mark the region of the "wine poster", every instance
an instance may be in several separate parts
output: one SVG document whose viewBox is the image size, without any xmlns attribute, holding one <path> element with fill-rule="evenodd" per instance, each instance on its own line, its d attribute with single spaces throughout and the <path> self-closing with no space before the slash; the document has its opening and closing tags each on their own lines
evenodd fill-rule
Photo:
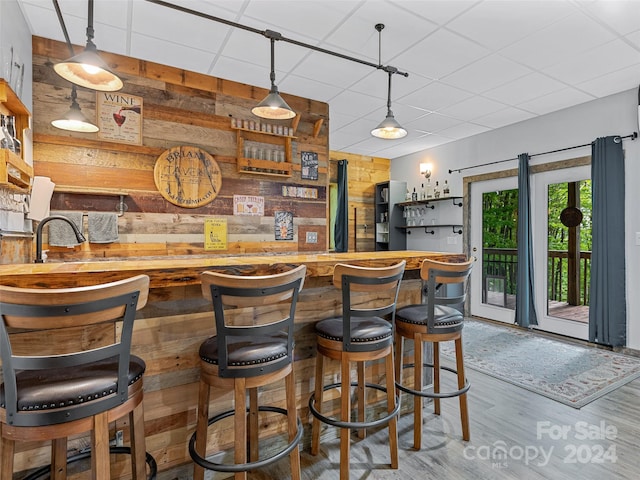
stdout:
<svg viewBox="0 0 640 480">
<path fill-rule="evenodd" d="M 102 140 L 138 145 L 142 145 L 142 131 L 143 101 L 142 97 L 114 92 L 99 92 L 96 93 L 96 111 L 98 127 L 99 127 L 98 138 Z"/>
</svg>

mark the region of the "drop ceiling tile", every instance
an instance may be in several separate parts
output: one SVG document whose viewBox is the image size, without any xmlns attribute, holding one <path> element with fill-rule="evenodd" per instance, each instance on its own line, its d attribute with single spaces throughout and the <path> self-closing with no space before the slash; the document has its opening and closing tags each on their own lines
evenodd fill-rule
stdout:
<svg viewBox="0 0 640 480">
<path fill-rule="evenodd" d="M 437 113 L 432 113 L 402 125 L 413 130 L 417 130 L 426 133 L 436 133 L 456 125 L 463 123 L 460 120 L 442 115 Z"/>
<path fill-rule="evenodd" d="M 640 30 L 638 30 L 626 36 L 625 39 L 631 43 L 633 45 L 640 51 Z"/>
<path fill-rule="evenodd" d="M 271 50 L 270 41 L 266 38 L 260 35 L 240 29 L 230 29 L 229 34 L 221 54 L 230 57 L 237 58 L 244 61 L 269 68 L 271 59 L 270 54 Z M 276 42 L 274 49 L 274 61 L 276 69 L 282 71 L 289 72 L 305 58 L 309 54 L 309 50 L 286 42 Z M 223 38 L 217 44 L 221 46 Z"/>
<path fill-rule="evenodd" d="M 454 33 L 442 29 L 437 31 L 395 58 L 393 62 L 411 71 L 428 78 L 438 79 L 444 77 L 454 71 L 489 54 L 489 50 L 475 44 Z"/>
<path fill-rule="evenodd" d="M 577 85 L 578 88 L 598 98 L 604 97 L 619 92 L 637 88 L 640 80 L 640 63 L 636 63 L 635 65 L 607 74 Z"/>
<path fill-rule="evenodd" d="M 343 22 L 344 17 L 354 8 L 354 1 L 325 0 L 321 2 L 307 1 L 273 0 L 269 1 L 253 0 L 248 2 L 240 23 L 262 30 L 268 28 L 277 31 L 284 28 L 301 35 L 319 40 L 323 39 L 327 34 Z"/>
<path fill-rule="evenodd" d="M 471 97 L 472 93 L 445 84 L 441 82 L 433 82 L 410 94 L 398 99 L 401 103 L 430 111 L 438 111 L 451 105 L 458 103 L 463 100 Z"/>
<path fill-rule="evenodd" d="M 581 53 L 614 39 L 615 35 L 580 12 L 576 12 L 559 20 L 553 24 L 532 34 L 527 37 L 500 51 L 501 54 L 513 60 L 529 66 L 534 69 L 541 69 L 568 60 Z"/>
<path fill-rule="evenodd" d="M 472 123 L 467 122 L 452 127 L 439 132 L 439 135 L 453 139 L 460 139 L 486 132 L 491 130 L 490 128 L 485 126 L 479 125 Z"/>
<path fill-rule="evenodd" d="M 161 42 L 187 46 L 198 50 L 210 52 L 217 52 L 221 44 L 232 27 L 196 16 L 146 2 L 135 2 L 132 18 L 132 28 L 137 34 L 152 38 L 156 38 Z"/>
<path fill-rule="evenodd" d="M 430 114 L 431 112 L 394 102 L 392 105 L 392 111 L 397 121 L 402 125 L 403 125 Z M 375 110 L 364 116 L 369 119 L 380 123 L 386 116 L 387 111 L 386 102 L 380 102 Z"/>
<path fill-rule="evenodd" d="M 474 63 L 462 68 L 441 80 L 448 84 L 461 89 L 476 93 L 482 93 L 519 78 L 531 73 L 530 69 L 501 56 L 495 54 L 488 57 L 481 59 Z"/>
<path fill-rule="evenodd" d="M 529 112 L 516 108 L 508 107 L 504 109 L 476 119 L 474 123 L 492 128 L 498 128 L 532 118 L 536 116 L 534 113 Z"/>
<path fill-rule="evenodd" d="M 460 34 L 488 48 L 495 50 L 505 47 L 555 22 L 559 19 L 573 12 L 573 8 L 566 3 L 554 1 L 529 0 L 527 1 L 489 1 L 481 2 L 448 24 L 447 28 Z"/>
<path fill-rule="evenodd" d="M 386 100 L 388 88 L 388 73 L 378 70 L 374 70 L 366 76 L 349 87 L 349 91 L 364 93 L 381 98 Z M 391 98 L 394 104 L 396 100 L 422 88 L 432 82 L 432 80 L 410 72 L 407 77 L 395 73 L 392 78 Z"/>
<path fill-rule="evenodd" d="M 571 87 L 566 88 L 532 100 L 519 105 L 520 108 L 541 115 L 566 108 L 595 99 L 595 97 Z"/>
<path fill-rule="evenodd" d="M 383 65 L 391 63 L 398 68 L 402 67 L 391 60 L 435 30 L 438 27 L 391 3 L 382 1 L 367 1 L 360 4 L 353 14 L 349 15 L 341 25 L 327 37 L 325 41 L 330 48 L 343 49 L 377 64 L 379 55 L 381 56 Z M 375 24 L 384 24 L 380 36 L 375 28 Z"/>
<path fill-rule="evenodd" d="M 144 60 L 200 73 L 208 74 L 208 67 L 211 63 L 213 59 L 213 53 L 198 50 L 159 39 L 133 33 L 131 43 L 131 56 Z"/>
<path fill-rule="evenodd" d="M 475 96 L 466 99 L 456 104 L 439 110 L 439 113 L 464 121 L 470 121 L 476 118 L 492 113 L 496 112 L 505 108 L 505 104 L 486 98 L 479 96 Z"/>
<path fill-rule="evenodd" d="M 583 9 L 587 11 L 600 22 L 607 25 L 616 31 L 623 35 L 637 30 L 640 23 L 640 6 L 636 0 L 624 1 L 598 0 L 600 1 L 580 2 L 579 4 Z M 629 8 L 630 4 L 632 8 Z"/>
<path fill-rule="evenodd" d="M 284 93 L 290 93 L 302 97 L 320 101 L 327 102 L 332 98 L 338 95 L 343 89 L 307 78 L 303 78 L 295 75 L 285 75 L 281 81 L 276 81 L 279 90 Z"/>
<path fill-rule="evenodd" d="M 476 0 L 458 0 L 454 1 L 448 0 L 440 0 L 418 1 L 412 0 L 408 1 L 404 0 L 392 0 L 388 3 L 393 3 L 399 7 L 405 9 L 414 15 L 418 15 L 423 18 L 440 25 L 446 24 L 479 2 Z"/>
<path fill-rule="evenodd" d="M 340 113 L 348 115 L 353 115 L 363 117 L 375 110 L 383 103 L 378 98 L 355 92 L 343 91 L 330 100 L 333 107 L 332 112 Z"/>
<path fill-rule="evenodd" d="M 218 58 L 208 74 L 215 76 L 215 77 L 227 79 L 268 89 L 270 88 L 269 72 L 269 68 L 260 67 L 253 64 L 241 61 L 234 58 L 222 57 Z"/>
<path fill-rule="evenodd" d="M 640 53 L 621 40 L 615 40 L 578 55 L 569 60 L 553 66 L 544 69 L 545 73 L 568 84 L 575 85 L 630 66 L 640 61 Z M 597 64 L 597 68 L 593 67 Z"/>
<path fill-rule="evenodd" d="M 371 67 L 362 65 L 339 58 L 318 52 L 311 52 L 301 63 L 295 73 L 302 77 L 314 80 L 344 88 L 348 88 L 349 86 L 362 79 L 371 72 Z"/>
<path fill-rule="evenodd" d="M 552 92 L 560 90 L 566 87 L 566 85 L 550 77 L 537 72 L 533 72 L 496 88 L 487 91 L 482 94 L 484 96 L 509 105 L 516 105 Z"/>
</svg>

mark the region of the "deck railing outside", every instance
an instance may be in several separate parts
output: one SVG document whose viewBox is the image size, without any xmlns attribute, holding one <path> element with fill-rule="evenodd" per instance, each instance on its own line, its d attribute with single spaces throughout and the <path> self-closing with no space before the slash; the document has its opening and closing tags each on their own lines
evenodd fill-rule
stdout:
<svg viewBox="0 0 640 480">
<path fill-rule="evenodd" d="M 517 263 L 517 249 L 485 248 L 483 253 L 483 298 L 486 298 L 487 290 L 492 288 L 494 282 L 503 283 L 504 293 L 508 295 L 516 295 Z M 568 251 L 549 250 L 548 255 L 548 270 L 549 274 L 548 289 L 548 297 L 550 301 L 567 302 L 568 276 Z M 589 305 L 589 292 L 591 252 L 586 252 L 580 252 L 579 287 L 579 297 L 581 305 Z"/>
</svg>

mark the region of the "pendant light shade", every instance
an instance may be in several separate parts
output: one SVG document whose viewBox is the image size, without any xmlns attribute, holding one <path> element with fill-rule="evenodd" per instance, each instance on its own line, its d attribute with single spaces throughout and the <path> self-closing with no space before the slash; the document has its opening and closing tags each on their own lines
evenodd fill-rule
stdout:
<svg viewBox="0 0 640 480">
<path fill-rule="evenodd" d="M 93 0 L 88 0 L 88 24 L 86 32 L 87 38 L 86 46 L 84 51 L 63 62 L 54 65 L 54 70 L 63 78 L 77 85 L 87 88 L 100 91 L 115 91 L 120 90 L 123 86 L 122 80 L 114 73 L 109 68 L 106 63 L 98 54 L 97 49 L 92 40 L 94 36 L 93 21 Z"/>
<path fill-rule="evenodd" d="M 275 84 L 275 70 L 274 66 L 275 46 L 275 40 L 279 34 L 267 30 L 265 33 L 270 39 L 271 43 L 271 69 L 270 73 L 271 87 L 269 94 L 257 105 L 252 109 L 252 113 L 258 117 L 270 119 L 290 119 L 296 116 L 296 114 L 280 95 Z"/>
<path fill-rule="evenodd" d="M 50 123 L 55 127 L 64 130 L 85 133 L 94 133 L 99 131 L 99 128 L 88 120 L 81 110 L 79 105 L 76 100 L 77 95 L 75 84 L 72 88 L 72 91 L 71 95 L 72 103 L 70 108 L 60 119 L 54 120 Z"/>
<path fill-rule="evenodd" d="M 387 111 L 387 116 L 376 128 L 371 131 L 371 135 L 378 138 L 391 140 L 405 137 L 408 132 L 396 120 L 391 109 L 391 79 L 393 72 L 392 70 L 388 70 L 388 88 Z"/>
</svg>

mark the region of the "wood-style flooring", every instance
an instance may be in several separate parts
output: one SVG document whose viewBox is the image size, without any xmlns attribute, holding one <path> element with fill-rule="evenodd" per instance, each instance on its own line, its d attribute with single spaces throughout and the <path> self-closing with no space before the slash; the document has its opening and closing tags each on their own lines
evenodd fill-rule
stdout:
<svg viewBox="0 0 640 480">
<path fill-rule="evenodd" d="M 424 445 L 421 451 L 413 451 L 412 414 L 403 414 L 399 422 L 400 467 L 397 471 L 389 468 L 389 454 L 385 428 L 372 433 L 362 440 L 353 434 L 351 466 L 351 480 L 398 479 L 470 479 L 583 480 L 640 479 L 640 379 L 635 380 L 578 410 L 468 368 L 467 375 L 471 383 L 468 400 L 471 424 L 471 441 L 462 442 L 457 399 L 443 400 L 441 417 L 433 416 L 431 404 L 425 406 Z M 322 442 L 320 455 L 312 456 L 306 447 L 302 454 L 302 478 L 306 480 L 337 480 L 339 476 L 339 439 Z M 249 480 L 290 479 L 289 463 L 287 459 L 258 471 L 249 473 Z M 184 467 L 179 470 L 158 475 L 159 480 L 190 479 L 191 468 Z"/>
</svg>

